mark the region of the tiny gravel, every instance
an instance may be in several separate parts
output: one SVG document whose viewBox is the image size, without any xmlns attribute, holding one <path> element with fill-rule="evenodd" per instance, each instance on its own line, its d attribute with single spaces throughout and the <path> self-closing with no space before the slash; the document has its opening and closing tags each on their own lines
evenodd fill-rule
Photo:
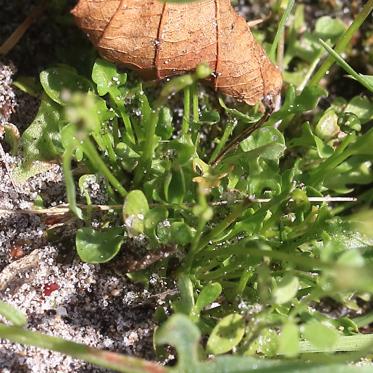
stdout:
<svg viewBox="0 0 373 373">
<path fill-rule="evenodd" d="M 166 283 L 155 275 L 151 276 L 147 290 L 129 281 L 118 265 L 103 266 L 83 264 L 76 256 L 73 240 L 73 236 L 77 225 L 75 220 L 66 220 L 43 214 L 28 213 L 29 209 L 35 209 L 35 200 L 41 196 L 46 209 L 66 202 L 62 171 L 59 165 L 51 165 L 48 171 L 42 173 L 21 184 L 17 184 L 12 176 L 13 170 L 20 164 L 22 160 L 7 153 L 0 145 L 1 158 L 0 169 L 0 299 L 16 307 L 28 316 L 28 329 L 86 344 L 90 346 L 155 360 L 152 342 L 152 337 L 155 325 L 152 319 L 156 307 L 165 307 L 164 295 L 169 289 Z M 37 373 L 58 372 L 101 372 L 105 371 L 61 354 L 0 340 L 0 373 L 33 372 Z M 1 112 L 2 124 L 21 119 L 26 124 L 28 119 L 17 112 L 22 105 L 17 105 L 17 96 L 11 85 L 15 68 L 11 65 L 1 64 L 0 69 L 0 107 L 7 110 Z M 106 203 L 106 196 L 99 182 L 89 179 L 87 187 L 94 203 Z M 58 240 L 50 240 L 51 230 L 58 236 Z"/>
<path fill-rule="evenodd" d="M 148 290 L 133 284 L 114 267 L 84 264 L 76 257 L 72 242 L 68 248 L 61 244 L 49 244 L 46 235 L 49 227 L 42 215 L 23 213 L 19 211 L 33 208 L 33 200 L 39 195 L 49 195 L 50 206 L 60 203 L 65 199 L 61 171 L 58 165 L 21 186 L 14 186 L 8 172 L 17 164 L 17 159 L 7 155 L 2 159 L 0 171 L 0 207 L 2 211 L 0 219 L 0 298 L 26 313 L 28 317 L 28 328 L 52 335 L 98 347 L 154 360 L 152 337 L 154 326 L 152 316 L 156 307 L 165 305 L 161 295 L 167 288 L 165 283 L 154 274 L 150 280 L 150 284 Z M 1 341 L 0 356 L 0 372 L 96 372 L 103 371 L 60 354 Z M 71 239 L 71 231 L 64 234 Z M 3 211 L 10 210 L 9 214 Z"/>
</svg>

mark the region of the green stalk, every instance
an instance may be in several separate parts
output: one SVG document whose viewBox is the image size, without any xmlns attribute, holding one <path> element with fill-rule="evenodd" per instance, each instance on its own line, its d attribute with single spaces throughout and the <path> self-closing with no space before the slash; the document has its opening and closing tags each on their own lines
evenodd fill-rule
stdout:
<svg viewBox="0 0 373 373">
<path fill-rule="evenodd" d="M 224 130 L 223 134 L 219 142 L 215 148 L 210 158 L 209 163 L 209 164 L 213 163 L 222 150 L 229 139 L 233 131 L 235 125 L 233 121 L 229 121 L 226 126 Z"/>
<path fill-rule="evenodd" d="M 67 341 L 63 339 L 46 335 L 38 332 L 29 331 L 19 327 L 0 324 L 0 338 L 8 340 L 17 343 L 30 345 L 45 349 L 56 351 L 107 369 L 125 373 L 167 373 L 167 369 L 155 363 L 136 358 L 123 355 L 107 351 L 103 351 L 89 347 L 83 344 Z"/>
<path fill-rule="evenodd" d="M 316 56 L 313 60 L 302 82 L 297 89 L 299 91 L 297 92 L 302 92 L 305 88 L 310 80 L 320 61 L 323 54 L 323 50 L 321 48 L 320 50 Z"/>
<path fill-rule="evenodd" d="M 89 138 L 83 140 L 82 147 L 83 151 L 86 155 L 90 161 L 97 169 L 97 170 L 103 174 L 118 193 L 124 198 L 127 194 L 126 190 L 112 173 L 100 156 L 97 151 L 95 147 Z"/>
<path fill-rule="evenodd" d="M 154 107 L 159 108 L 163 106 L 170 98 L 180 91 L 193 84 L 196 78 L 191 74 L 186 74 L 188 75 L 183 75 L 175 78 L 165 84 L 158 97 L 154 102 Z"/>
<path fill-rule="evenodd" d="M 226 257 L 230 255 L 248 255 L 262 258 L 266 257 L 270 258 L 274 260 L 288 262 L 294 264 L 298 266 L 306 269 L 315 270 L 315 268 L 324 269 L 332 269 L 333 265 L 321 261 L 310 257 L 297 254 L 292 254 L 286 253 L 282 251 L 276 250 L 264 250 L 253 247 L 245 247 L 241 244 L 218 250 L 211 250 L 209 253 L 210 256 L 216 258 L 222 256 Z"/>
<path fill-rule="evenodd" d="M 192 241 L 190 249 L 185 259 L 183 267 L 183 271 L 187 273 L 190 272 L 196 252 L 202 236 L 203 232 L 208 220 L 203 212 L 198 215 L 198 226 L 195 234 Z M 207 204 L 206 197 L 203 192 L 199 191 L 199 207 L 203 209 L 208 208 Z"/>
<path fill-rule="evenodd" d="M 295 0 L 288 0 L 288 4 L 282 17 L 281 18 L 275 37 L 270 50 L 270 54 L 269 55 L 272 62 L 276 62 L 276 51 L 280 40 L 284 32 L 286 24 L 287 21 L 295 4 Z"/>
<path fill-rule="evenodd" d="M 76 194 L 74 181 L 71 167 L 71 163 L 73 158 L 73 154 L 74 152 L 73 147 L 69 147 L 65 149 L 63 156 L 63 160 L 62 165 L 65 183 L 67 198 L 68 203 L 70 211 L 72 211 L 79 219 L 83 219 L 82 210 L 77 206 L 76 201 Z"/>
<path fill-rule="evenodd" d="M 149 125 L 147 126 L 146 137 L 145 145 L 143 154 L 144 160 L 144 162 L 146 166 L 146 170 L 149 171 L 151 166 L 151 163 L 153 155 L 155 143 L 155 136 L 156 128 L 158 121 L 159 112 L 158 111 L 152 111 L 150 115 L 149 121 Z"/>
<path fill-rule="evenodd" d="M 309 179 L 310 185 L 316 185 L 322 181 L 328 175 L 328 170 L 332 170 L 342 163 L 352 155 L 353 155 L 353 151 L 347 147 L 356 137 L 350 136 L 351 137 L 346 137 L 344 141 L 333 155 L 322 163 L 318 168 L 313 171 L 311 171 L 309 175 Z"/>
<path fill-rule="evenodd" d="M 131 143 L 135 144 L 136 143 L 135 136 L 133 131 L 131 122 L 130 118 L 128 114 L 124 112 L 124 106 L 123 104 L 123 108 L 120 112 L 120 114 L 124 124 L 126 130 L 125 135 Z"/>
<path fill-rule="evenodd" d="M 109 94 L 112 100 L 116 106 L 122 119 L 126 131 L 124 135 L 128 140 L 130 143 L 135 144 L 136 142 L 130 118 L 126 111 L 126 110 L 123 98 L 118 98 L 122 96 L 121 95 L 119 90 L 116 86 L 111 88 L 113 89 L 109 90 Z"/>
<path fill-rule="evenodd" d="M 362 10 L 358 15 L 351 25 L 346 31 L 340 38 L 337 43 L 334 49 L 336 53 L 342 53 L 346 48 L 354 35 L 359 29 L 369 15 L 373 9 L 373 0 L 369 0 L 364 6 Z M 334 58 L 330 55 L 324 62 L 316 73 L 310 81 L 310 85 L 318 85 L 322 79 L 332 66 L 335 62 Z"/>
<path fill-rule="evenodd" d="M 195 123 L 199 122 L 199 102 L 197 88 L 197 83 L 195 82 L 191 87 L 192 105 L 192 110 L 193 120 Z"/>
<path fill-rule="evenodd" d="M 185 88 L 184 89 L 184 97 L 183 101 L 184 105 L 184 111 L 182 123 L 182 134 L 185 135 L 187 134 L 189 130 L 190 114 L 190 103 L 191 93 L 190 86 L 189 86 Z"/>
<path fill-rule="evenodd" d="M 367 314 L 362 316 L 357 317 L 352 320 L 357 326 L 358 327 L 362 327 L 370 324 L 373 323 L 373 312 L 371 312 Z"/>
<path fill-rule="evenodd" d="M 159 109 L 151 111 L 149 119 L 146 124 L 145 129 L 146 137 L 144 143 L 143 152 L 141 161 L 140 165 L 136 168 L 134 180 L 135 185 L 139 185 L 143 179 L 145 174 L 149 173 L 151 169 L 153 156 L 155 145 L 155 139 L 156 127 L 158 122 L 159 116 Z"/>
<path fill-rule="evenodd" d="M 110 135 L 109 136 L 108 130 L 101 136 L 105 146 L 105 149 L 107 152 L 108 157 L 111 163 L 115 165 L 117 161 L 117 156 L 113 148 Z"/>
<path fill-rule="evenodd" d="M 223 278 L 226 280 L 233 277 L 232 275 L 235 274 L 235 277 L 240 277 L 241 275 L 242 270 L 241 270 L 237 267 L 237 263 L 233 263 L 224 267 L 220 267 L 220 268 L 208 273 L 199 276 L 199 279 L 206 281 L 206 282 L 218 280 Z"/>
<path fill-rule="evenodd" d="M 239 205 L 220 223 L 208 233 L 203 237 L 201 239 L 198 246 L 196 248 L 194 254 L 199 252 L 208 245 L 210 241 L 214 240 L 216 238 L 222 233 L 240 217 L 245 211 L 252 202 L 248 197 Z"/>
<path fill-rule="evenodd" d="M 339 336 L 336 345 L 333 346 L 333 352 L 341 352 L 358 351 L 368 346 L 373 344 L 373 334 L 357 334 L 359 335 L 347 336 Z M 314 346 L 310 343 L 306 341 L 300 341 L 300 353 L 313 353 L 330 352 L 330 349 L 326 349 L 320 348 Z"/>
<path fill-rule="evenodd" d="M 239 281 L 238 282 L 236 286 L 235 293 L 235 298 L 237 299 L 242 296 L 248 284 L 248 283 L 254 275 L 253 271 L 251 270 L 245 269 L 242 273 Z"/>
<path fill-rule="evenodd" d="M 335 60 L 340 66 L 342 68 L 349 74 L 357 81 L 367 89 L 372 92 L 373 92 L 373 84 L 362 75 L 356 72 L 341 56 L 337 53 L 326 43 L 321 39 L 319 41 L 320 43 Z"/>
<path fill-rule="evenodd" d="M 112 130 L 114 142 L 114 147 L 120 142 L 119 133 L 118 120 L 115 118 L 113 121 L 113 128 Z"/>
</svg>

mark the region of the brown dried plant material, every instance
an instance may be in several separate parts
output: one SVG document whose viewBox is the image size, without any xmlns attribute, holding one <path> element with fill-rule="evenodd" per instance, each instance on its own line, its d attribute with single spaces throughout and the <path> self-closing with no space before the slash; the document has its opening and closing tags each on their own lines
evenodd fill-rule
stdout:
<svg viewBox="0 0 373 373">
<path fill-rule="evenodd" d="M 269 96 L 275 96 L 281 91 L 282 79 L 279 70 L 272 64 L 262 48 L 254 38 L 244 18 L 238 15 L 232 7 L 229 0 L 204 0 L 188 3 L 166 3 L 155 0 L 80 0 L 72 12 L 78 25 L 88 36 L 91 41 L 98 49 L 102 57 L 115 63 L 138 71 L 142 77 L 150 79 L 161 79 L 193 70 L 199 63 L 207 63 L 213 72 L 209 82 L 216 90 L 252 105 Z"/>
</svg>

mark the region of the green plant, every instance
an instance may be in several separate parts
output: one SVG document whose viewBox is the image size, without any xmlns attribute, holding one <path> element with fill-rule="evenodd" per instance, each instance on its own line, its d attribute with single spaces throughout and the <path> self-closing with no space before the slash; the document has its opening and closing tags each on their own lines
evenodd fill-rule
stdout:
<svg viewBox="0 0 373 373">
<path fill-rule="evenodd" d="M 305 372 L 327 372 L 331 370 L 342 373 L 369 372 L 369 367 L 356 368 L 331 361 L 327 364 L 313 363 L 304 364 L 304 362 L 282 362 L 278 360 L 264 360 L 251 357 L 231 356 L 221 356 L 209 361 L 201 361 L 200 356 L 202 352 L 199 348 L 200 331 L 185 315 L 173 315 L 157 332 L 155 339 L 157 345 L 167 344 L 175 347 L 178 354 L 178 364 L 172 368 L 165 368 L 155 363 L 110 352 L 100 351 L 81 344 L 64 340 L 60 338 L 52 337 L 36 332 L 27 331 L 18 326 L 10 326 L 0 325 L 0 336 L 15 342 L 28 344 L 64 353 L 74 357 L 79 358 L 108 369 L 113 369 L 119 372 L 143 373 L 150 372 L 156 373 L 179 372 L 191 373 L 198 372 L 202 373 L 239 372 Z M 0 307 L 0 312 L 4 307 L 3 303 Z M 18 313 L 17 309 L 13 311 Z M 369 344 L 372 345 L 372 339 Z"/>
<path fill-rule="evenodd" d="M 372 77 L 356 73 L 340 56 L 373 7 L 370 0 L 347 31 L 342 22 L 327 17 L 318 20 L 313 31 L 300 35 L 304 9 L 302 5 L 295 6 L 296 17 L 289 30 L 285 53 L 281 55 L 284 28 L 295 2 L 288 1 L 270 54 L 273 59 L 277 53 L 285 70 L 286 86 L 284 104 L 269 119 L 262 115 L 259 107 L 235 106 L 199 93 L 198 81 L 211 73 L 201 64 L 194 73 L 178 77 L 165 84 L 159 92 L 118 70 L 110 63 L 97 58 L 90 77 L 80 74 L 71 66 L 58 66 L 41 72 L 41 82 L 44 92 L 39 112 L 35 120 L 22 136 L 25 164 L 18 171 L 19 180 L 29 175 L 31 162 L 60 161 L 63 167 L 70 211 L 85 225 L 77 231 L 76 244 L 80 258 L 91 263 L 104 263 L 111 259 L 133 239 L 143 244 L 144 255 L 169 245 L 181 257 L 175 278 L 178 283 L 179 296 L 171 301 L 171 307 L 176 314 L 157 335 L 158 341 L 175 346 L 179 353 L 178 372 L 249 371 L 254 369 L 262 371 L 356 371 L 351 367 L 338 365 L 367 356 L 372 350 L 372 336 L 359 334 L 359 328 L 370 323 L 373 318 L 332 317 L 323 311 L 323 303 L 331 300 L 352 311 L 358 309 L 357 298 L 371 299 L 373 291 L 372 240 L 355 212 L 371 205 L 373 130 L 369 127 L 373 117 L 373 100 L 362 95 L 346 100 L 336 96 L 327 110 L 320 109 L 317 102 L 329 93 L 318 85 L 334 60 L 367 89 L 371 91 Z M 72 354 L 69 344 L 56 348 L 56 338 L 37 343 L 41 337 L 17 327 L 1 326 L 0 336 Z M 93 205 L 84 185 L 85 179 L 92 174 L 103 176 L 108 206 Z M 96 356 L 99 352 L 80 347 L 77 357 L 121 371 L 131 371 L 127 358 L 119 358 L 119 365 L 112 366 Z M 219 355 L 231 351 L 244 356 L 220 357 L 210 362 L 200 362 L 197 357 L 197 343 L 200 333 L 207 337 L 206 349 L 201 355 Z M 84 170 L 78 183 L 86 202 L 77 202 L 73 163 Z M 152 271 L 166 271 L 169 259 L 141 271 L 143 279 Z M 183 117 L 178 121 L 172 109 L 183 91 Z M 257 355 L 295 360 L 286 363 L 253 359 Z M 91 227 L 92 210 L 101 213 L 100 229 Z M 347 204 L 328 204 L 353 195 Z M 315 73 L 319 62 L 326 55 L 325 48 L 330 55 Z M 297 360 L 303 358 L 316 365 L 305 366 Z M 146 371 L 142 362 L 134 361 L 140 372 Z M 243 139 L 241 133 L 251 133 Z M 335 51 L 328 44 L 336 44 Z"/>
</svg>

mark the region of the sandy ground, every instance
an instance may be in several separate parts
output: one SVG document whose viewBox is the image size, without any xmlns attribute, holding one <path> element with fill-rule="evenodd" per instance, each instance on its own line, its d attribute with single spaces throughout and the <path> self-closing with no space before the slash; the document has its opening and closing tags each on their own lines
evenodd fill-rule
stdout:
<svg viewBox="0 0 373 373">
<path fill-rule="evenodd" d="M 27 314 L 29 322 L 27 328 L 82 343 L 99 348 L 103 348 L 151 359 L 155 359 L 152 343 L 154 325 L 152 317 L 156 307 L 165 305 L 163 294 L 167 288 L 166 283 L 155 275 L 151 277 L 148 289 L 135 285 L 129 281 L 119 266 L 109 266 L 89 265 L 81 262 L 76 256 L 73 241 L 73 234 L 76 227 L 76 221 L 52 218 L 44 215 L 21 213 L 34 207 L 34 199 L 42 195 L 45 207 L 52 207 L 65 202 L 65 192 L 62 173 L 58 165 L 20 185 L 15 184 L 11 177 L 11 172 L 21 160 L 8 154 L 5 149 L 1 148 L 0 175 L 0 299 L 13 305 Z M 104 371 L 60 354 L 1 341 L 0 346 L 0 372 L 18 373 L 23 372 L 99 372 Z M 0 117 L 2 121 L 21 122 L 19 128 L 25 127 L 29 119 L 17 111 L 25 106 L 25 96 L 14 92 L 11 84 L 14 67 L 0 64 L 0 102 L 7 111 L 3 110 Z M 106 196 L 101 192 L 100 185 L 94 182 L 91 186 L 94 201 L 104 204 Z M 58 240 L 47 240 L 47 234 L 53 230 Z M 37 103 L 31 101 L 26 104 L 37 106 Z"/>
<path fill-rule="evenodd" d="M 13 213 L 17 210 L 31 208 L 33 199 L 39 194 L 50 194 L 51 206 L 64 197 L 61 170 L 57 165 L 49 171 L 32 179 L 22 187 L 15 187 L 12 183 L 7 170 L 14 165 L 15 159 L 7 155 L 2 161 L 0 169 L 0 208 L 13 210 L 12 215 L 2 212 L 0 220 L 0 298 L 25 312 L 29 318 L 28 328 L 90 345 L 148 358 L 154 358 L 152 346 L 153 323 L 152 316 L 156 306 L 163 304 L 162 297 L 158 296 L 165 288 L 164 282 L 155 275 L 150 280 L 150 287 L 146 290 L 131 283 L 125 276 L 105 266 L 83 264 L 76 258 L 71 241 L 71 232 L 67 231 L 65 225 L 59 234 L 66 239 L 64 243 L 50 244 L 45 237 L 51 223 L 40 215 Z M 100 371 L 82 362 L 74 360 L 63 355 L 33 348 L 12 344 L 2 341 L 0 347 L 0 367 L 3 372 L 96 372 Z"/>
</svg>

